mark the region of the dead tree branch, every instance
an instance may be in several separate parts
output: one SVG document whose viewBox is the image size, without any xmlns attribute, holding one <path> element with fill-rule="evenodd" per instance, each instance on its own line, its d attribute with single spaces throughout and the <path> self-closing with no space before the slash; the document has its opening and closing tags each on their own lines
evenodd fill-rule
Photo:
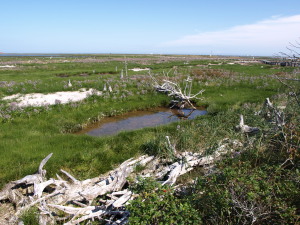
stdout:
<svg viewBox="0 0 300 225">
<path fill-rule="evenodd" d="M 157 92 L 164 93 L 170 96 L 174 97 L 175 101 L 173 101 L 173 106 L 172 104 L 171 108 L 175 107 L 182 108 L 186 108 L 190 107 L 194 109 L 196 109 L 192 102 L 193 99 L 202 99 L 197 96 L 201 95 L 204 91 L 205 90 L 200 90 L 198 93 L 194 94 L 191 93 L 192 89 L 192 80 L 189 76 L 185 81 L 185 86 L 183 91 L 182 89 L 178 83 L 173 82 L 169 80 L 164 79 L 162 84 L 159 84 L 159 83 L 154 77 L 150 75 L 153 81 L 154 81 L 153 85 Z"/>
</svg>

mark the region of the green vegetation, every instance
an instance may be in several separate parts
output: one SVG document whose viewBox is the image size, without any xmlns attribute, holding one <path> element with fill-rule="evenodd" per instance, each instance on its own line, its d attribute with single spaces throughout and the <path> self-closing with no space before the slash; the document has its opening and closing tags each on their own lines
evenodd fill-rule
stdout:
<svg viewBox="0 0 300 225">
<path fill-rule="evenodd" d="M 214 116 L 205 116 L 181 125 L 180 128 L 183 132 L 168 133 L 177 146 L 177 150 L 182 151 L 186 150 L 191 151 L 195 150 L 194 146 L 201 142 L 203 146 L 199 146 L 195 149 L 207 149 L 203 154 L 212 154 L 218 145 L 217 141 L 226 138 L 238 140 L 244 144 L 238 147 L 223 160 L 217 163 L 213 171 L 204 171 L 192 172 L 179 179 L 176 183 L 184 185 L 183 192 L 174 194 L 172 189 L 160 185 L 150 180 L 142 180 L 137 184 L 133 184 L 133 190 L 143 194 L 131 202 L 130 210 L 133 214 L 130 221 L 134 224 L 145 222 L 145 224 L 158 224 L 158 221 L 166 224 L 299 224 L 300 204 L 300 169 L 300 117 L 299 112 L 300 106 L 295 99 L 291 98 L 285 111 L 286 119 L 286 125 L 279 130 L 271 121 L 266 120 L 263 115 L 254 115 L 262 106 L 258 104 L 246 104 L 241 108 L 220 113 Z M 235 131 L 234 127 L 240 113 L 247 117 L 247 123 L 260 128 L 260 133 L 253 135 L 245 135 Z M 151 148 L 152 154 L 166 157 L 167 153 L 163 138 L 158 137 L 146 145 L 147 153 Z M 191 145 L 180 148 L 181 140 L 190 137 L 187 141 Z M 181 212 L 175 219 L 171 217 L 173 212 Z M 165 196 L 172 192 L 171 200 Z M 279 96 L 282 100 L 288 98 L 285 96 Z M 189 215 L 185 214 L 185 210 L 190 210 Z M 166 213 L 167 208 L 171 213 Z M 201 133 L 205 128 L 205 134 Z M 196 213 L 197 219 L 193 217 Z M 185 215 L 184 219 L 180 215 Z M 173 156 L 169 154 L 169 158 Z"/>
<path fill-rule="evenodd" d="M 300 120 L 299 111 L 299 104 L 293 99 L 289 104 L 289 108 L 285 111 L 287 120 L 285 126 L 281 129 L 275 129 L 274 125 L 264 121 L 254 123 L 260 119 L 258 117 L 250 123 L 262 128 L 262 132 L 254 137 L 244 137 L 245 147 L 238 152 L 236 152 L 225 160 L 218 163 L 216 172 L 208 176 L 199 177 L 192 192 L 190 194 L 190 199 L 194 204 L 205 224 L 297 224 L 299 221 L 299 209 L 300 204 L 299 199 L 300 194 L 299 189 L 300 144 L 299 125 Z M 252 111 L 246 110 L 244 114 L 248 112 L 247 117 L 255 118 Z"/>
<path fill-rule="evenodd" d="M 139 195 L 135 200 L 131 201 L 131 204 L 127 207 L 131 214 L 130 215 L 129 224 L 141 224 L 145 225 L 150 224 L 198 224 L 201 220 L 196 211 L 189 202 L 178 198 L 174 196 L 174 190 L 169 187 L 165 187 L 150 179 L 140 179 L 138 183 L 132 186 L 132 190 Z"/>
<path fill-rule="evenodd" d="M 23 224 L 34 225 L 39 225 L 39 221 L 38 218 L 39 214 L 37 213 L 37 209 L 33 207 L 34 208 L 32 208 L 28 210 L 24 213 L 23 213 L 21 217 L 20 216 L 21 220 L 25 223 Z"/>
<path fill-rule="evenodd" d="M 79 179 L 89 178 L 106 172 L 130 157 L 145 153 L 168 157 L 172 157 L 170 149 L 166 146 L 164 137 L 168 135 L 178 151 L 189 151 L 211 154 L 222 139 L 226 138 L 239 140 L 245 145 L 217 165 L 214 174 L 191 173 L 180 179 L 186 182 L 197 180 L 189 185 L 185 194 L 174 193 L 172 188 L 163 187 L 150 180 L 141 181 L 139 185 L 132 184 L 131 188 L 141 194 L 129 208 L 132 213 L 130 220 L 132 224 L 271 224 L 292 224 L 298 222 L 300 213 L 299 150 L 300 123 L 299 106 L 292 96 L 290 100 L 285 94 L 291 91 L 288 87 L 277 81 L 273 76 L 292 78 L 299 78 L 299 70 L 281 67 L 272 67 L 257 63 L 246 65 L 226 64 L 234 60 L 228 58 L 211 60 L 179 57 L 172 61 L 166 56 L 126 56 L 127 68 L 151 68 L 151 74 L 161 81 L 168 73 L 168 79 L 182 84 L 189 75 L 193 80 L 193 94 L 204 88 L 203 99 L 196 100 L 196 106 L 207 108 L 209 114 L 190 121 L 182 121 L 164 126 L 121 133 L 111 137 L 95 137 L 73 133 L 105 117 L 142 109 L 168 105 L 170 97 L 155 92 L 151 86 L 151 79 L 146 71 L 135 72 L 128 69 L 128 76 L 121 79 L 120 74 L 125 65 L 123 56 L 96 56 L 56 58 L 50 59 L 46 57 L 1 57 L 0 62 L 4 65 L 11 61 L 16 68 L 0 68 L 0 98 L 17 93 L 25 94 L 38 92 L 45 93 L 93 88 L 102 91 L 105 84 L 112 87 L 112 92 L 106 91 L 100 96 L 93 95 L 81 102 L 49 106 L 20 108 L 13 102 L 0 101 L 0 168 L 0 186 L 34 172 L 43 158 L 53 151 L 53 156 L 46 166 L 49 177 L 55 175 L 59 169 L 65 169 Z M 279 104 L 286 105 L 286 126 L 279 130 L 274 128 L 273 124 L 261 116 L 254 113 L 259 111 L 266 97 Z M 242 135 L 235 130 L 240 114 L 244 115 L 246 124 L 260 128 L 261 132 L 253 136 Z M 34 220 L 33 211 L 23 215 L 30 221 Z M 296 92 L 299 96 L 299 87 L 286 80 L 289 86 L 294 85 Z M 72 83 L 72 87 L 67 86 L 69 79 Z M 137 166 L 136 171 L 144 169 Z"/>
</svg>

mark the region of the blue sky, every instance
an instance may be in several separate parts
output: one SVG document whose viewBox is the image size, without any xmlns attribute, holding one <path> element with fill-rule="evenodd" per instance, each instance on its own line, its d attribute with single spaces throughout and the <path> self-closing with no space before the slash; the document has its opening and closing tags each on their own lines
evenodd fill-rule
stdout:
<svg viewBox="0 0 300 225">
<path fill-rule="evenodd" d="M 300 39 L 300 5 L 299 0 L 290 0 L 286 3 L 281 0 L 254 0 L 250 1 L 224 0 L 210 0 L 205 1 L 187 0 L 183 1 L 175 0 L 146 0 L 142 1 L 132 0 L 87 0 L 83 1 L 71 0 L 41 0 L 0 0 L 0 52 L 11 53 L 135 53 L 176 54 L 207 54 L 238 55 L 272 55 L 280 51 L 284 51 L 288 43 Z"/>
</svg>

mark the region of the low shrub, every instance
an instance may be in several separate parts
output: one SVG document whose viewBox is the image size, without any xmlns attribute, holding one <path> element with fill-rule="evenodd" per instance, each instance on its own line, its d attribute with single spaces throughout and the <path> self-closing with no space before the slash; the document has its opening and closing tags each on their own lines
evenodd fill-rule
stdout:
<svg viewBox="0 0 300 225">
<path fill-rule="evenodd" d="M 133 184 L 131 188 L 134 192 L 140 194 L 137 198 L 131 201 L 127 207 L 130 212 L 129 224 L 172 224 L 201 224 L 200 221 L 197 210 L 195 210 L 189 202 L 184 199 L 180 199 L 174 195 L 174 191 L 171 187 L 167 186 L 163 186 L 157 182 L 151 179 L 147 178 L 148 179 L 139 179 L 137 184 Z"/>
</svg>

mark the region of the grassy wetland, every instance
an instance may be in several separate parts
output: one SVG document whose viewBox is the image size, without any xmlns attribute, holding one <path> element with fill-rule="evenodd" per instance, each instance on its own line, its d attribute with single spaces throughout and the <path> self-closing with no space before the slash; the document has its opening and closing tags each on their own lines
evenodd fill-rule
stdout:
<svg viewBox="0 0 300 225">
<path fill-rule="evenodd" d="M 184 207 L 179 210 L 184 215 L 189 211 L 198 213 L 199 217 L 185 217 L 191 220 L 186 222 L 183 218 L 177 218 L 188 224 L 212 224 L 267 223 L 267 219 L 271 219 L 276 224 L 299 222 L 300 208 L 299 175 L 299 105 L 293 97 L 288 95 L 291 85 L 299 95 L 299 85 L 286 79 L 282 84 L 277 78 L 300 79 L 300 68 L 273 66 L 263 64 L 258 60 L 243 58 L 193 56 L 149 55 L 64 55 L 60 57 L 30 56 L 0 58 L 0 88 L 0 98 L 16 94 L 47 93 L 66 91 L 76 91 L 82 88 L 100 90 L 102 95 L 92 95 L 82 101 L 63 104 L 48 105 L 37 107 L 18 107 L 16 102 L 0 100 L 0 186 L 34 172 L 43 158 L 53 151 L 53 156 L 46 166 L 48 177 L 52 177 L 62 168 L 80 179 L 87 179 L 108 171 L 129 158 L 146 153 L 169 157 L 164 145 L 165 136 L 168 135 L 178 151 L 188 151 L 206 154 L 212 153 L 220 141 L 226 138 L 241 140 L 245 145 L 235 153 L 217 165 L 218 171 L 210 175 L 200 176 L 203 172 L 188 174 L 178 180 L 184 184 L 194 179 L 193 190 L 189 189 L 186 194 L 175 199 L 174 196 L 167 201 L 168 207 L 152 205 L 145 207 L 141 213 L 137 207 L 132 209 L 131 224 L 143 224 L 139 217 L 143 213 L 147 216 L 151 215 L 149 207 L 158 207 L 157 210 L 176 211 L 171 204 L 181 202 Z M 158 80 L 168 79 L 182 85 L 189 76 L 192 80 L 192 94 L 202 89 L 206 90 L 195 103 L 197 107 L 206 109 L 208 114 L 189 121 L 185 120 L 162 126 L 122 132 L 116 135 L 104 137 L 94 137 L 75 133 L 104 118 L 140 110 L 144 110 L 162 106 L 168 107 L 171 97 L 156 92 L 152 86 L 152 80 L 149 73 Z M 268 97 L 278 105 L 285 105 L 287 125 L 280 131 L 272 129 L 272 124 L 257 114 Z M 245 115 L 246 123 L 261 128 L 260 133 L 253 136 L 248 136 L 236 131 L 235 127 L 239 122 L 239 114 Z M 156 215 L 158 219 L 144 223 L 149 224 L 164 220 L 162 215 Z M 165 218 L 165 224 L 171 224 L 174 218 Z M 149 190 L 144 187 L 135 187 L 141 192 Z M 254 212 L 255 218 L 250 216 L 248 209 Z M 134 67 L 149 70 L 133 71 Z M 133 203 L 139 205 L 139 199 Z M 103 90 L 109 87 L 113 90 Z M 9 65 L 14 67 L 3 67 Z"/>
</svg>

